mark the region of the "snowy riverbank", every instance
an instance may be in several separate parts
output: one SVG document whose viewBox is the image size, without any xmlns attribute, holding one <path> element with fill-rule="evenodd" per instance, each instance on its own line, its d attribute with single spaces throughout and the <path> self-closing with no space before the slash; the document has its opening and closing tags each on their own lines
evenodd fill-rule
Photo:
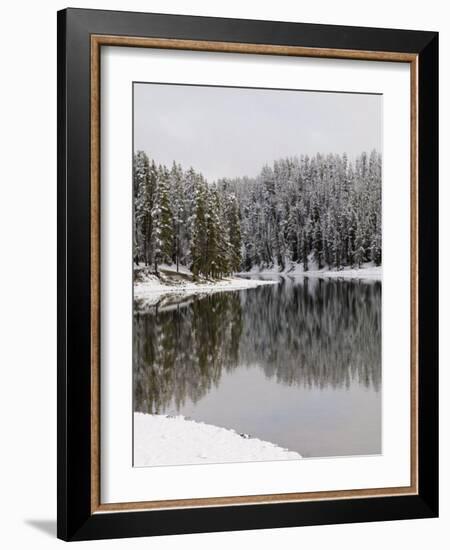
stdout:
<svg viewBox="0 0 450 550">
<path fill-rule="evenodd" d="M 344 278 L 351 279 L 382 280 L 382 266 L 376 266 L 371 263 L 367 263 L 358 268 L 345 267 L 340 270 L 332 270 L 325 268 L 318 270 L 316 266 L 312 265 L 308 271 L 304 270 L 302 265 L 298 264 L 293 264 L 289 266 L 282 271 L 276 266 L 270 269 L 264 269 L 260 271 L 255 268 L 246 275 L 272 275 L 295 276 L 329 278 Z"/>
<path fill-rule="evenodd" d="M 304 271 L 302 265 L 292 264 L 281 272 L 277 265 L 272 268 L 260 270 L 256 269 L 218 280 L 210 280 L 204 279 L 194 282 L 192 275 L 185 267 L 176 272 L 172 266 L 162 266 L 158 276 L 144 271 L 134 283 L 134 299 L 146 306 L 154 305 L 160 302 L 162 296 L 166 296 L 170 302 L 170 296 L 187 298 L 196 295 L 218 292 L 251 289 L 261 285 L 278 284 L 280 276 L 291 277 L 354 279 L 377 281 L 382 281 L 382 267 L 368 263 L 357 269 L 347 267 L 340 270 L 314 269 L 314 264 L 308 271 Z"/>
<path fill-rule="evenodd" d="M 334 270 L 320 270 L 297 273 L 293 273 L 296 275 L 311 277 L 332 278 L 362 279 L 371 280 L 375 280 L 382 281 L 382 266 L 370 267 L 357 269 L 347 268 L 338 271 Z"/>
<path fill-rule="evenodd" d="M 169 279 L 166 272 L 164 278 L 159 278 L 154 275 L 149 275 L 143 280 L 134 283 L 134 298 L 138 300 L 152 301 L 157 297 L 163 294 L 167 294 L 190 295 L 199 293 L 202 294 L 215 292 L 239 290 L 253 288 L 261 285 L 272 284 L 277 284 L 277 280 L 260 280 L 235 277 L 229 277 L 214 281 L 209 281 L 205 280 L 198 282 L 180 279 L 180 280 Z"/>
<path fill-rule="evenodd" d="M 198 464 L 254 461 L 287 460 L 301 459 L 301 455 L 296 452 L 286 450 L 272 443 L 241 435 L 232 430 L 186 419 L 182 416 L 171 417 L 138 413 L 134 413 L 134 466 L 172 465 Z"/>
</svg>

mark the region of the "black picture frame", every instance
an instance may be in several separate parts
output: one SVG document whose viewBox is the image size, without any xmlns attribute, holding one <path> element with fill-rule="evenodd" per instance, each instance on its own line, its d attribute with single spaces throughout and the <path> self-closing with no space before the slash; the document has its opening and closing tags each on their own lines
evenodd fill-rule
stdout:
<svg viewBox="0 0 450 550">
<path fill-rule="evenodd" d="M 437 517 L 438 513 L 438 32 L 429 32 L 184 16 L 78 9 L 67 9 L 58 12 L 58 368 L 58 513 L 57 536 L 65 540 L 80 540 L 314 525 Z M 358 51 L 399 52 L 417 55 L 418 65 L 418 314 L 418 492 L 414 495 L 238 505 L 92 513 L 91 414 L 91 227 L 90 68 L 92 35 L 108 35 L 320 48 Z"/>
</svg>

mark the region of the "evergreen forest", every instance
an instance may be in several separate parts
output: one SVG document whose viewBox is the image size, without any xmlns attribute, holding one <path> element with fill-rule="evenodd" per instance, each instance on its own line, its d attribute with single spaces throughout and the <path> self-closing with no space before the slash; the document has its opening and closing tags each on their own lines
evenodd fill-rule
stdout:
<svg viewBox="0 0 450 550">
<path fill-rule="evenodd" d="M 195 278 L 219 279 L 233 273 L 261 269 L 289 270 L 299 264 L 304 271 L 326 268 L 339 270 L 345 267 L 359 267 L 368 261 L 380 266 L 382 258 L 381 184 L 382 164 L 381 155 L 375 150 L 369 154 L 365 152 L 351 160 L 344 154 L 301 156 L 276 160 L 273 164 L 263 166 L 256 177 L 225 178 L 210 182 L 199 172 L 191 168 L 186 169 L 174 161 L 172 166 L 161 165 L 142 151 L 135 152 L 133 165 L 134 221 L 134 264 L 147 266 L 158 275 L 158 265 L 168 264 L 189 269 Z"/>
</svg>

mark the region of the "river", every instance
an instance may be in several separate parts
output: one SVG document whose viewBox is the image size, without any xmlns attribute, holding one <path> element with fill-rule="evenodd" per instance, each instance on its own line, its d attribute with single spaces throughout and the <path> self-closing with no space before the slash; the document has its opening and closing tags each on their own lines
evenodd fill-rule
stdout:
<svg viewBox="0 0 450 550">
<path fill-rule="evenodd" d="M 307 457 L 366 455 L 381 453 L 381 282 L 375 281 L 309 278 L 305 277 L 276 277 L 279 283 L 250 289 L 187 297 L 173 296 L 162 304 L 137 309 L 134 316 L 134 410 L 139 412 L 178 415 L 226 428 L 271 442 Z"/>
</svg>

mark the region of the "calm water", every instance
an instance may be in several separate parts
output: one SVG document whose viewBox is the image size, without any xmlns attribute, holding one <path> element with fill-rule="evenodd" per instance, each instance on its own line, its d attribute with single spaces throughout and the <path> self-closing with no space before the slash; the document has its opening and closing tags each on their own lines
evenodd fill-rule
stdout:
<svg viewBox="0 0 450 550">
<path fill-rule="evenodd" d="M 137 307 L 134 322 L 134 406 L 136 411 L 172 415 L 181 414 L 196 420 L 228 428 L 271 442 L 309 457 L 373 454 L 381 453 L 381 283 L 330 279 L 280 278 L 280 283 L 246 290 L 185 298 L 165 296 L 158 305 L 146 308 Z"/>
</svg>

